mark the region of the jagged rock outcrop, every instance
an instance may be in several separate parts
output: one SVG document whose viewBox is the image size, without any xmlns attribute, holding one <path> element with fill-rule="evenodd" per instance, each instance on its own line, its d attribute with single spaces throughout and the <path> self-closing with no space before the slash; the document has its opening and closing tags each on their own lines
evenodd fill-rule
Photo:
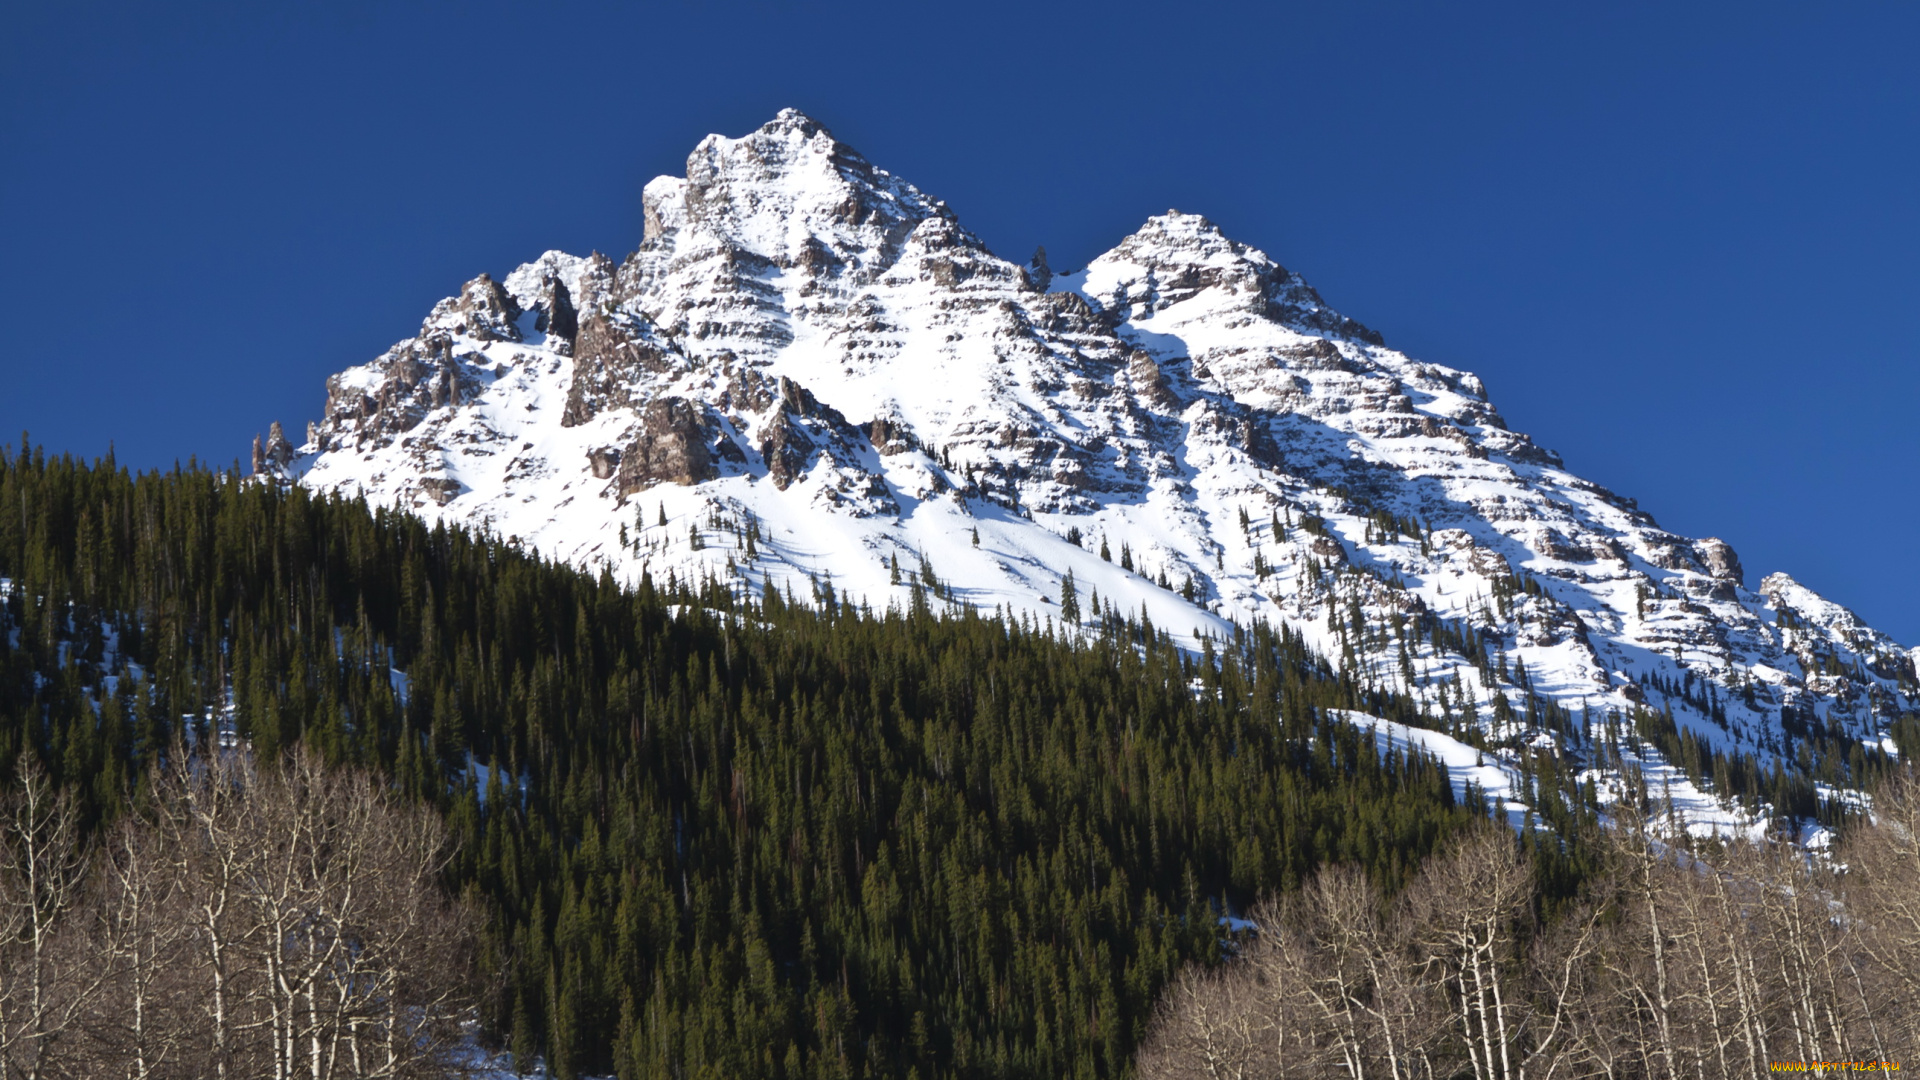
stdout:
<svg viewBox="0 0 1920 1080">
<path fill-rule="evenodd" d="M 418 508 L 428 500 L 439 506 L 445 506 L 460 494 L 464 489 L 464 485 L 456 478 L 444 476 L 437 477 L 424 477 L 417 481 L 417 496 L 411 501 L 414 508 Z"/>
<path fill-rule="evenodd" d="M 578 316 L 568 287 L 555 275 L 550 273 L 543 279 L 541 292 L 538 302 L 535 329 L 554 340 L 554 351 L 569 351 L 578 332 Z"/>
<path fill-rule="evenodd" d="M 1705 538 L 1694 543 L 1695 552 L 1709 574 L 1718 581 L 1728 582 L 1735 586 L 1745 586 L 1744 570 L 1733 548 L 1719 538 Z"/>
<path fill-rule="evenodd" d="M 590 472 L 595 479 L 604 480 L 612 478 L 618 468 L 622 458 L 622 453 L 618 448 L 608 447 L 597 447 L 588 452 Z"/>
<path fill-rule="evenodd" d="M 640 414 L 637 436 L 621 451 L 617 472 L 617 492 L 622 497 L 643 491 L 661 482 L 691 486 L 715 476 L 703 408 L 683 398 L 665 397 L 648 402 Z"/>
<path fill-rule="evenodd" d="M 1128 374 L 1135 393 L 1141 401 L 1157 409 L 1166 410 L 1176 409 L 1179 405 L 1179 399 L 1170 388 L 1157 362 L 1145 351 L 1134 351 L 1129 359 Z"/>
<path fill-rule="evenodd" d="M 468 402 L 486 382 L 485 361 L 475 349 L 484 343 L 517 341 L 520 307 L 485 274 L 466 285 L 459 297 L 439 303 L 416 337 L 399 343 L 372 364 L 328 379 L 325 430 L 352 429 L 358 443 L 386 444 L 417 426 L 431 411 Z"/>
<path fill-rule="evenodd" d="M 1203 216 L 1168 210 L 1099 259 L 1110 272 L 1100 277 L 1103 303 L 1135 320 L 1186 302 L 1208 291 L 1232 298 L 1232 305 L 1245 313 L 1304 330 L 1335 335 L 1377 345 L 1384 343 L 1378 334 L 1358 322 L 1332 311 L 1303 279 L 1256 250 L 1225 237 L 1215 225 Z"/>
<path fill-rule="evenodd" d="M 286 437 L 281 422 L 272 421 L 264 444 L 257 435 L 254 440 L 251 458 L 252 472 L 256 475 L 284 475 L 297 457 L 295 449 Z"/>
<path fill-rule="evenodd" d="M 574 360 L 572 378 L 561 420 L 564 427 L 585 424 L 603 411 L 629 406 L 652 377 L 669 373 L 676 360 L 644 322 L 629 315 L 594 309 L 579 324 L 570 349 Z"/>
<path fill-rule="evenodd" d="M 1036 291 L 1045 292 L 1051 283 L 1053 273 L 1048 263 L 1045 246 L 1038 246 L 1029 262 L 1028 271 L 1029 280 Z"/>
<path fill-rule="evenodd" d="M 443 326 L 455 333 L 483 342 L 521 340 L 521 335 L 515 324 L 521 313 L 521 308 L 512 296 L 487 274 L 483 273 L 465 285 L 458 299 L 442 302 L 429 321 Z"/>
<path fill-rule="evenodd" d="M 876 418 L 869 423 L 867 430 L 868 439 L 880 455 L 887 456 L 908 452 L 918 448 L 910 428 L 896 416 L 884 416 Z"/>
</svg>

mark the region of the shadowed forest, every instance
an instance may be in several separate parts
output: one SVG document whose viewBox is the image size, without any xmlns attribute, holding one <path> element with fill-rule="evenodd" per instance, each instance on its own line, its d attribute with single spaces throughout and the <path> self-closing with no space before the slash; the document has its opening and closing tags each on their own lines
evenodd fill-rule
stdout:
<svg viewBox="0 0 1920 1080">
<path fill-rule="evenodd" d="M 1529 768 L 1542 830 L 1514 839 L 1427 757 L 1388 751 L 1327 712 L 1343 708 L 1425 725 L 1413 703 L 1338 673 L 1288 633 L 1255 626 L 1194 656 L 1139 620 L 1070 639 L 1025 621 L 953 610 L 917 587 L 903 610 L 865 611 L 832 594 L 746 597 L 715 581 L 618 583 L 548 562 L 497 539 L 197 467 L 141 475 L 23 449 L 0 454 L 0 759 L 8 810 L 0 888 L 0 1068 L 6 1076 L 391 1076 L 444 1074 L 467 1033 L 565 1077 L 1119 1077 L 1160 1076 L 1746 1075 L 1762 1056 L 1894 1054 L 1913 1039 L 1915 940 L 1894 931 L 1917 876 L 1909 830 L 1855 827 L 1844 881 L 1776 852 L 1680 849 L 1605 834 L 1575 771 L 1544 756 Z M 1694 957 L 1739 957 L 1746 975 Z"/>
</svg>

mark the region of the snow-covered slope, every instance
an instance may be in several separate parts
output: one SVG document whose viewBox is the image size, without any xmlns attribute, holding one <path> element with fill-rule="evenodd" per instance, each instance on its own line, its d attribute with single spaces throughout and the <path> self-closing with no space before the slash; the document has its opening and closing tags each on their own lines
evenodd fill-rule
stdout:
<svg viewBox="0 0 1920 1080">
<path fill-rule="evenodd" d="M 316 489 L 345 492 L 492 529 L 558 557 L 628 576 L 712 577 L 756 593 L 768 583 L 806 599 L 828 588 L 881 608 L 931 580 L 950 601 L 1091 626 L 1109 607 L 1190 639 L 1258 619 L 1287 622 L 1364 678 L 1410 689 L 1455 724 L 1478 724 L 1494 740 L 1531 737 L 1503 705 L 1529 691 L 1592 720 L 1645 703 L 1725 752 L 1786 761 L 1809 732 L 1880 746 L 1889 723 L 1916 702 L 1912 655 L 1780 573 L 1751 586 L 1728 544 L 1670 534 L 1628 500 L 1566 471 L 1557 455 L 1506 427 L 1475 376 L 1409 358 L 1327 304 L 1298 276 L 1192 213 L 1158 215 L 1082 271 L 1064 276 L 996 257 L 940 201 L 869 163 L 811 119 L 790 110 L 744 138 L 707 137 L 681 177 L 660 177 L 645 186 L 645 241 L 625 262 L 550 252 L 497 282 L 483 275 L 435 308 L 416 336 L 329 380 L 326 415 L 297 450 L 275 430 L 255 462 Z M 1079 617 L 1061 609 L 1069 573 Z"/>
</svg>

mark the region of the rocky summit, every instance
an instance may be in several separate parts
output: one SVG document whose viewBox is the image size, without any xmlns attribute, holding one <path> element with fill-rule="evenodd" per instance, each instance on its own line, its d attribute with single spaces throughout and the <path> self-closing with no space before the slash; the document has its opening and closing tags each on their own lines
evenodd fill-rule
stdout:
<svg viewBox="0 0 1920 1080">
<path fill-rule="evenodd" d="M 325 416 L 297 449 L 275 428 L 254 454 L 256 471 L 508 535 L 551 556 L 638 581 L 642 575 L 871 605 L 999 608 L 1065 632 L 1096 633 L 1119 618 L 1143 619 L 1195 647 L 1259 619 L 1289 626 L 1357 681 L 1409 690 L 1493 778 L 1530 747 L 1569 753 L 1609 799 L 1643 783 L 1704 829 L 1757 820 L 1721 797 L 1740 786 L 1713 769 L 1818 777 L 1818 754 L 1882 752 L 1917 698 L 1913 654 L 1780 572 L 1752 581 L 1728 543 L 1671 534 L 1628 499 L 1570 472 L 1557 454 L 1507 427 L 1476 376 L 1409 357 L 1327 303 L 1303 278 L 1196 214 L 1167 211 L 1075 273 L 1000 258 L 966 230 L 944 203 L 869 162 L 811 118 L 789 109 L 745 137 L 703 139 L 679 176 L 645 185 L 645 238 L 625 260 L 549 252 L 496 280 L 483 273 L 434 308 L 416 335 L 328 380 Z"/>
</svg>

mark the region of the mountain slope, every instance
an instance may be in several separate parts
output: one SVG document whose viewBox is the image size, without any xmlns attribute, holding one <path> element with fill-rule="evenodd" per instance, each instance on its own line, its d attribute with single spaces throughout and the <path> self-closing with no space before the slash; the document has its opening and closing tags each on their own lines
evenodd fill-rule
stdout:
<svg viewBox="0 0 1920 1080">
<path fill-rule="evenodd" d="M 435 308 L 416 336 L 329 380 L 326 416 L 296 450 L 275 429 L 255 463 L 321 491 L 358 492 L 435 517 L 481 524 L 552 555 L 628 578 L 705 578 L 817 597 L 827 588 L 879 608 L 929 591 L 946 601 L 1096 627 L 1108 612 L 1143 617 L 1193 644 L 1255 619 L 1289 623 L 1360 679 L 1405 687 L 1427 702 L 1439 725 L 1493 746 L 1600 744 L 1581 758 L 1615 781 L 1653 770 L 1702 824 L 1734 824 L 1669 765 L 1717 778 L 1722 792 L 1751 792 L 1776 764 L 1843 782 L 1851 746 L 1885 750 L 1916 697 L 1912 654 L 1780 573 L 1751 586 L 1728 544 L 1669 534 L 1630 501 L 1567 471 L 1557 455 L 1507 428 L 1475 376 L 1410 358 L 1328 306 L 1300 277 L 1193 214 L 1159 215 L 1080 272 L 1062 275 L 996 257 L 941 202 L 868 162 L 812 120 L 790 109 L 747 137 L 703 139 L 682 178 L 660 177 L 645 186 L 646 237 L 626 261 L 549 252 L 497 282 L 484 275 Z"/>
</svg>

